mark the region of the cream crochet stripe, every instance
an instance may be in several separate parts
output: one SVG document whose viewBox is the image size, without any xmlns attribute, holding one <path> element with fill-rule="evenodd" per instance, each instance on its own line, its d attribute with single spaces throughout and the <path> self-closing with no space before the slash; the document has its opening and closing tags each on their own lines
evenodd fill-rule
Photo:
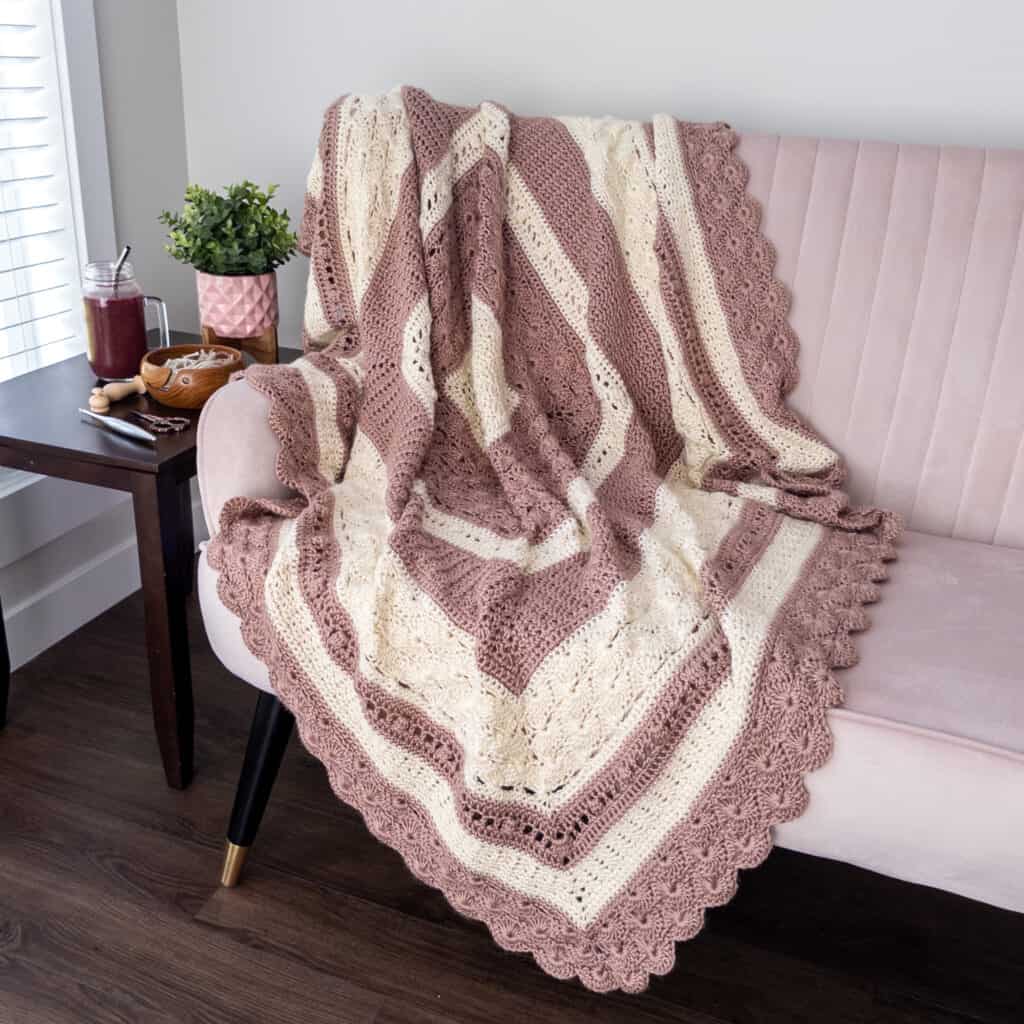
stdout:
<svg viewBox="0 0 1024 1024">
<path fill-rule="evenodd" d="M 847 506 L 839 457 L 784 405 L 795 378 L 796 342 L 785 320 L 788 306 L 727 128 L 657 117 L 652 124 L 587 118 L 519 119 L 495 104 L 456 109 L 409 88 L 378 97 L 347 96 L 329 109 L 309 180 L 301 246 L 312 257 L 303 328 L 308 355 L 289 367 L 254 367 L 246 378 L 271 399 L 270 425 L 281 442 L 277 474 L 296 494 L 285 503 L 239 498 L 228 503 L 210 553 L 224 602 L 242 618 L 243 634 L 340 795 L 462 912 L 484 920 L 503 947 L 531 952 L 544 969 L 595 988 L 637 991 L 673 964 L 674 943 L 698 932 L 705 908 L 730 898 L 739 868 L 756 865 L 770 849 L 770 825 L 797 815 L 807 800 L 801 777 L 828 757 L 826 709 L 839 699 L 830 669 L 854 661 L 850 633 L 867 625 L 861 605 L 874 600 L 900 526 L 889 513 Z"/>
</svg>

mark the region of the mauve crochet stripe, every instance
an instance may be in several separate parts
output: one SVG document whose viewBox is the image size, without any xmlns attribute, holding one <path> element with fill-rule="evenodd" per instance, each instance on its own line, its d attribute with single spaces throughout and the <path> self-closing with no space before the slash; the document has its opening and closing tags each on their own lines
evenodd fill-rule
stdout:
<svg viewBox="0 0 1024 1024">
<path fill-rule="evenodd" d="M 726 126 L 515 117 L 493 103 L 465 109 L 438 103 L 417 89 L 344 98 L 328 111 L 311 175 L 301 243 L 312 259 L 304 331 L 310 365 L 251 368 L 247 379 L 269 397 L 281 479 L 298 493 L 288 502 L 237 498 L 226 504 L 210 553 L 221 595 L 340 796 L 461 912 L 484 921 L 504 948 L 530 952 L 547 972 L 602 990 L 638 991 L 674 963 L 674 944 L 699 931 L 705 909 L 731 898 L 739 869 L 757 865 L 771 848 L 771 825 L 799 815 L 808 800 L 802 777 L 829 756 L 826 710 L 840 699 L 831 669 L 854 661 L 851 633 L 868 625 L 861 605 L 876 599 L 900 524 L 888 512 L 849 508 L 840 458 L 784 405 L 796 373 L 796 342 L 786 321 L 788 302 Z"/>
<path fill-rule="evenodd" d="M 716 192 L 709 188 L 695 188 L 693 197 L 705 228 L 705 243 L 711 248 L 713 239 L 740 239 L 740 245 L 729 256 L 712 260 L 718 291 L 734 338 L 752 337 L 756 344 L 735 346 L 750 387 L 755 390 L 765 411 L 780 423 L 816 437 L 780 399 L 796 385 L 797 340 L 787 321 L 790 299 L 786 288 L 773 276 L 776 258 L 773 246 L 759 231 L 761 212 L 758 202 L 745 193 L 748 173 L 732 151 L 734 140 L 717 126 L 679 124 L 678 131 L 682 154 L 692 178 L 694 166 L 711 155 L 713 163 L 705 169 L 717 174 L 720 167 L 722 183 L 739 198 L 727 207 L 715 202 Z M 784 359 L 773 359 L 765 349 L 787 354 Z"/>
<path fill-rule="evenodd" d="M 321 243 L 318 247 L 318 258 L 311 263 L 308 287 L 318 295 L 326 321 L 332 333 L 338 336 L 346 352 L 358 345 L 358 314 L 350 283 L 341 263 L 342 240 L 338 220 L 338 211 L 333 203 L 325 203 L 321 198 L 312 202 L 307 197 L 307 207 L 302 220 L 303 234 L 299 241 L 305 255 L 311 255 L 318 238 Z M 326 113 L 318 149 L 319 167 L 334 168 L 339 128 L 339 111 L 346 97 L 341 97 Z M 324 339 L 318 335 L 311 337 L 307 332 L 309 327 L 304 324 L 304 342 L 313 341 L 317 347 L 322 347 Z"/>
</svg>

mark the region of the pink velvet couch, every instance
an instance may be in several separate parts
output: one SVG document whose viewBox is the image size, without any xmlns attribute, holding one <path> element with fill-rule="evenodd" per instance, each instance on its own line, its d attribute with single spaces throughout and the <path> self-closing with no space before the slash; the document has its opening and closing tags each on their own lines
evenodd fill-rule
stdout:
<svg viewBox="0 0 1024 1024">
<path fill-rule="evenodd" d="M 765 230 L 779 251 L 778 274 L 794 290 L 793 321 L 802 343 L 801 381 L 791 401 L 847 457 L 854 498 L 899 510 L 910 527 L 870 631 L 860 637 L 861 663 L 840 675 L 847 703 L 831 715 L 835 749 L 829 764 L 809 778 L 810 808 L 801 818 L 777 829 L 777 843 L 1024 912 L 1024 252 L 1024 153 L 755 136 L 741 141 L 753 193 L 765 207 Z M 266 401 L 242 381 L 224 388 L 207 404 L 199 429 L 199 477 L 207 523 L 215 531 L 221 506 L 230 496 L 281 494 L 273 469 L 277 446 L 266 422 Z M 228 670 L 255 687 L 267 689 L 267 673 L 243 645 L 237 619 L 217 599 L 215 575 L 203 556 L 199 567 L 199 594 L 211 645 Z"/>
</svg>

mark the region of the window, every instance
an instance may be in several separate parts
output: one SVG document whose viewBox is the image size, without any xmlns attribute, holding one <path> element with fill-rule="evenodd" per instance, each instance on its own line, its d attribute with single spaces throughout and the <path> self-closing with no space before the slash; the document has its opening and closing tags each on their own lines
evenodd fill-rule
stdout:
<svg viewBox="0 0 1024 1024">
<path fill-rule="evenodd" d="M 80 198 L 87 182 L 80 181 L 78 155 L 85 145 L 88 160 L 98 144 L 103 150 L 102 173 L 107 175 L 102 116 L 85 107 L 101 109 L 92 4 L 68 3 L 66 13 L 59 0 L 1 0 L 0 5 L 0 381 L 84 351 L 85 345 L 80 296 L 80 270 L 86 260 L 85 227 Z M 76 139 L 68 76 L 84 66 L 83 82 L 74 81 L 75 105 L 89 115 L 78 118 L 94 137 Z M 109 176 L 100 205 L 109 209 Z"/>
</svg>

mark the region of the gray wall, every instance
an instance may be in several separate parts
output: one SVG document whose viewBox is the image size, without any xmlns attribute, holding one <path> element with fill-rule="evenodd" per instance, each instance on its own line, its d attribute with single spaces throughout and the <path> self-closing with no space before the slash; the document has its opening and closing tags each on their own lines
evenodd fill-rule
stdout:
<svg viewBox="0 0 1024 1024">
<path fill-rule="evenodd" d="M 132 263 L 145 290 L 167 301 L 171 328 L 196 331 L 198 319 L 193 271 L 173 261 L 163 250 L 165 229 L 156 219 L 161 210 L 179 208 L 188 178 L 177 20 L 174 0 L 95 0 L 96 26 L 117 240 L 133 244 Z"/>
<path fill-rule="evenodd" d="M 724 119 L 740 130 L 949 143 L 1024 146 L 1024 5 L 1016 0 L 861 0 L 846 3 L 798 0 L 724 2 L 569 0 L 396 0 L 362 3 L 327 0 L 217 0 L 178 0 L 190 177 L 213 186 L 241 177 L 278 182 L 294 222 L 301 214 L 302 185 L 312 155 L 322 109 L 340 93 L 381 91 L 401 82 L 423 86 L 443 100 L 472 103 L 490 97 L 522 113 L 584 113 L 644 117 L 661 110 L 693 119 Z M 282 272 L 282 337 L 298 329 L 306 261 L 298 259 Z"/>
</svg>

